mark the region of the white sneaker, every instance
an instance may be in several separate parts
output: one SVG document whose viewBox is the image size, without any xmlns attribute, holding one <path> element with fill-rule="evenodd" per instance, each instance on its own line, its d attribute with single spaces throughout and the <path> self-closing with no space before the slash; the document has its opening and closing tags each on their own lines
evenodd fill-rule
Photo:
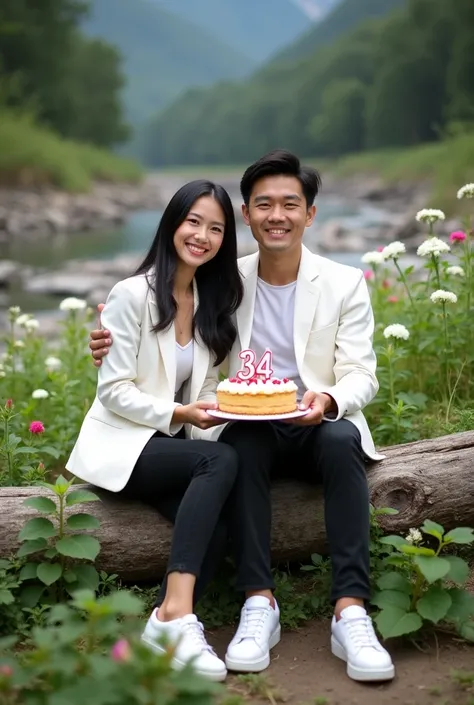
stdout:
<svg viewBox="0 0 474 705">
<path fill-rule="evenodd" d="M 267 668 L 270 662 L 270 650 L 280 641 L 281 633 L 279 618 L 279 608 L 275 601 L 275 609 L 271 605 L 269 599 L 263 596 L 254 596 L 247 599 L 242 609 L 239 625 L 235 635 L 229 645 L 224 659 L 228 670 L 244 672 L 259 672 Z"/>
<path fill-rule="evenodd" d="M 176 648 L 173 660 L 173 667 L 180 669 L 192 660 L 195 670 L 201 675 L 215 681 L 222 681 L 226 678 L 227 672 L 224 662 L 220 660 L 205 639 L 203 626 L 194 614 L 190 614 L 178 619 L 165 622 L 158 619 L 156 610 L 154 610 L 149 619 L 141 638 L 144 643 L 157 653 L 166 653 L 166 643 L 171 644 Z"/>
<path fill-rule="evenodd" d="M 365 609 L 354 604 L 342 610 L 339 622 L 333 617 L 331 628 L 331 650 L 335 656 L 347 662 L 347 675 L 355 681 L 381 681 L 394 679 L 395 671 L 390 655 L 380 644 L 375 633 L 372 622 Z"/>
</svg>

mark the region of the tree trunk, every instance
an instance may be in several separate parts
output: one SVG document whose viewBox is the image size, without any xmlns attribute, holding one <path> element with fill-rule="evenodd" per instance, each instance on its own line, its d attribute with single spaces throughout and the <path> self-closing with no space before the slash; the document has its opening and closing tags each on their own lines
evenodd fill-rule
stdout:
<svg viewBox="0 0 474 705">
<path fill-rule="evenodd" d="M 399 514 L 380 518 L 385 531 L 405 534 L 410 527 L 418 527 L 427 517 L 441 524 L 447 529 L 462 525 L 474 527 L 474 431 L 384 448 L 387 458 L 381 462 L 368 466 L 368 478 L 372 504 L 376 507 L 390 507 L 398 510 Z M 74 506 L 72 511 L 89 511 L 101 521 L 101 527 L 96 533 L 101 543 L 101 551 L 96 562 L 97 567 L 111 573 L 117 573 L 125 580 L 157 579 L 163 575 L 170 547 L 171 527 L 156 511 L 142 504 L 122 501 L 110 493 L 90 487 L 101 496 L 102 502 Z M 272 556 L 275 562 L 307 560 L 312 552 L 327 553 L 321 488 L 291 481 L 275 484 L 272 492 L 273 506 Z M 22 504 L 27 497 L 48 494 L 46 489 L 31 487 L 0 488 L 0 557 L 7 557 L 19 546 L 18 534 L 24 523 L 36 513 Z"/>
</svg>

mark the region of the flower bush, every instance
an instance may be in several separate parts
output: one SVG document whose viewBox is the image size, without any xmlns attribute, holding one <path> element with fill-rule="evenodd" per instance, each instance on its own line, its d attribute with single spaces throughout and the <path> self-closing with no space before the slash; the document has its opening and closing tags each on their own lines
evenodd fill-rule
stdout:
<svg viewBox="0 0 474 705">
<path fill-rule="evenodd" d="M 472 275 L 474 263 L 472 215 L 467 217 L 459 229 L 450 234 L 449 243 L 435 233 L 436 223 L 445 220 L 445 214 L 437 209 L 423 209 L 414 216 L 422 228 L 426 228 L 426 239 L 418 247 L 415 263 L 402 268 L 400 258 L 406 256 L 404 243 L 397 241 L 362 256 L 362 263 L 371 267 L 364 273 L 372 298 L 376 323 L 374 341 L 378 362 L 379 394 L 365 411 L 378 444 L 398 443 L 474 427 L 474 377 L 472 373 L 474 360 L 473 305 L 474 284 Z M 472 198 L 474 185 L 468 184 L 458 190 L 458 198 Z"/>
</svg>

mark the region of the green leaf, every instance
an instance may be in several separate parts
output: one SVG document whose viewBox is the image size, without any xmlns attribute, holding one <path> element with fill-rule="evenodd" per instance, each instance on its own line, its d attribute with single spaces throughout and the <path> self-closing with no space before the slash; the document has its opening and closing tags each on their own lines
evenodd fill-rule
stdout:
<svg viewBox="0 0 474 705">
<path fill-rule="evenodd" d="M 410 593 L 411 591 L 411 584 L 409 580 L 399 572 L 392 571 L 383 574 L 377 581 L 377 586 L 382 590 L 396 590 L 401 592 Z"/>
<path fill-rule="evenodd" d="M 23 566 L 20 572 L 20 578 L 22 581 L 34 579 L 37 577 L 37 571 L 38 565 L 37 563 L 29 562 Z"/>
<path fill-rule="evenodd" d="M 458 631 L 461 636 L 468 641 L 474 642 L 474 621 L 471 620 L 460 625 Z"/>
<path fill-rule="evenodd" d="M 47 541 L 43 538 L 38 539 L 26 541 L 22 544 L 17 553 L 17 557 L 23 557 L 37 552 L 43 550 L 48 546 Z"/>
<path fill-rule="evenodd" d="M 11 604 L 15 601 L 14 597 L 11 591 L 9 590 L 4 588 L 0 588 L 0 604 L 5 604 L 3 605 Z"/>
<path fill-rule="evenodd" d="M 57 532 L 55 527 L 50 520 L 42 517 L 38 517 L 30 520 L 24 525 L 19 534 L 19 540 L 34 540 L 42 538 L 46 539 L 55 536 Z"/>
<path fill-rule="evenodd" d="M 66 497 L 66 502 L 67 506 L 72 506 L 80 503 L 92 501 L 100 501 L 100 498 L 94 493 L 88 490 L 79 489 L 81 490 L 74 490 L 70 491 Z"/>
<path fill-rule="evenodd" d="M 393 606 L 401 609 L 406 612 L 408 612 L 410 605 L 410 597 L 406 592 L 402 592 L 395 590 L 386 589 L 375 593 L 370 602 L 381 609 Z"/>
<path fill-rule="evenodd" d="M 45 453 L 57 459 L 60 457 L 60 451 L 53 447 L 49 446 L 41 446 L 41 453 Z"/>
<path fill-rule="evenodd" d="M 56 557 L 58 553 L 55 547 L 49 547 L 44 553 L 44 557 L 48 559 L 51 559 Z"/>
<path fill-rule="evenodd" d="M 420 570 L 427 582 L 432 583 L 446 576 L 450 569 L 450 563 L 445 559 L 434 556 L 428 557 L 419 555 L 414 557 L 414 561 Z"/>
<path fill-rule="evenodd" d="M 401 636 L 405 634 L 412 633 L 419 630 L 422 626 L 422 619 L 416 612 L 408 612 L 397 607 L 392 606 L 384 609 L 375 617 L 375 621 L 380 632 L 384 639 L 388 638 Z"/>
<path fill-rule="evenodd" d="M 74 583 L 76 580 L 76 574 L 74 570 L 68 569 L 63 574 L 63 576 L 64 580 L 68 583 Z"/>
<path fill-rule="evenodd" d="M 49 498 L 45 497 L 32 497 L 27 499 L 22 503 L 26 506 L 32 507 L 41 513 L 47 514 L 51 514 L 55 513 L 57 508 L 55 502 Z"/>
<path fill-rule="evenodd" d="M 470 569 L 468 563 L 463 559 L 457 556 L 449 555 L 445 555 L 443 559 L 450 563 L 450 569 L 446 577 L 447 578 L 455 583 L 460 584 L 464 584 L 469 576 Z"/>
<path fill-rule="evenodd" d="M 141 615 L 143 609 L 143 604 L 141 600 L 131 593 L 124 590 L 119 590 L 104 598 L 103 598 L 102 602 L 108 606 L 113 613 L 129 616 Z"/>
<path fill-rule="evenodd" d="M 37 574 L 38 579 L 43 583 L 48 586 L 54 583 L 61 577 L 62 573 L 62 568 L 60 564 L 56 563 L 42 563 L 38 565 Z"/>
<path fill-rule="evenodd" d="M 399 550 L 402 546 L 409 545 L 405 539 L 400 536 L 394 535 L 384 536 L 384 537 L 380 538 L 379 542 L 385 545 L 389 545 L 393 546 Z"/>
<path fill-rule="evenodd" d="M 45 586 L 40 584 L 34 584 L 32 585 L 28 585 L 23 588 L 20 593 L 20 602 L 24 607 L 33 608 L 37 605 L 45 589 Z"/>
<path fill-rule="evenodd" d="M 74 585 L 70 588 L 71 592 L 80 589 L 89 589 L 95 591 L 97 591 L 100 581 L 99 573 L 93 565 L 83 564 L 75 565 L 73 571 L 75 578 Z"/>
<path fill-rule="evenodd" d="M 423 618 L 436 624 L 441 620 L 445 618 L 452 604 L 452 599 L 448 591 L 437 585 L 431 585 L 421 599 L 419 599 L 416 606 L 418 612 Z"/>
<path fill-rule="evenodd" d="M 422 526 L 421 529 L 425 534 L 429 534 L 441 541 L 444 534 L 444 527 L 437 523 L 427 519 Z"/>
<path fill-rule="evenodd" d="M 95 538 L 88 535 L 76 535 L 74 536 L 65 537 L 56 541 L 56 549 L 61 554 L 69 557 L 94 561 L 100 550 L 100 542 Z"/>
<path fill-rule="evenodd" d="M 469 544 L 474 542 L 474 532 L 472 528 L 466 527 L 458 527 L 448 532 L 444 537 L 444 541 L 447 542 L 459 544 Z"/>
<path fill-rule="evenodd" d="M 400 551 L 407 555 L 420 556 L 435 556 L 435 550 L 408 544 L 401 547 Z"/>
<path fill-rule="evenodd" d="M 97 518 L 89 514 L 85 513 L 78 513 L 68 517 L 67 522 L 67 526 L 72 530 L 79 530 L 96 529 L 100 527 L 100 523 Z"/>
<path fill-rule="evenodd" d="M 462 622 L 467 621 L 472 616 L 474 616 L 474 595 L 470 593 L 466 590 L 461 588 L 452 588 L 448 591 L 452 600 L 452 604 L 447 615 L 447 619 Z"/>
<path fill-rule="evenodd" d="M 393 508 L 387 507 L 384 507 L 380 508 L 374 509 L 374 512 L 373 512 L 375 516 L 388 515 L 395 515 L 399 514 L 399 510 Z"/>
</svg>

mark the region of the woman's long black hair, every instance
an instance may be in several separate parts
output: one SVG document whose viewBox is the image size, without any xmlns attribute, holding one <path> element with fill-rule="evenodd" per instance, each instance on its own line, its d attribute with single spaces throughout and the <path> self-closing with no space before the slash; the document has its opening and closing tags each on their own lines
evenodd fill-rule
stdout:
<svg viewBox="0 0 474 705">
<path fill-rule="evenodd" d="M 193 331 L 198 331 L 204 343 L 215 356 L 215 365 L 219 365 L 230 351 L 236 337 L 236 329 L 232 316 L 241 303 L 243 295 L 243 288 L 237 264 L 237 241 L 235 217 L 231 200 L 226 190 L 218 184 L 205 180 L 196 180 L 182 186 L 171 199 L 163 214 L 154 239 L 147 255 L 134 274 L 150 274 L 149 284 L 154 292 L 159 315 L 159 321 L 153 330 L 157 332 L 167 329 L 174 321 L 177 311 L 177 303 L 173 295 L 173 288 L 178 256 L 174 244 L 174 236 L 176 231 L 186 218 L 194 203 L 201 197 L 210 196 L 218 202 L 224 212 L 225 220 L 225 228 L 221 247 L 213 258 L 197 268 L 195 276 L 199 298 L 199 305 L 193 320 Z"/>
</svg>

